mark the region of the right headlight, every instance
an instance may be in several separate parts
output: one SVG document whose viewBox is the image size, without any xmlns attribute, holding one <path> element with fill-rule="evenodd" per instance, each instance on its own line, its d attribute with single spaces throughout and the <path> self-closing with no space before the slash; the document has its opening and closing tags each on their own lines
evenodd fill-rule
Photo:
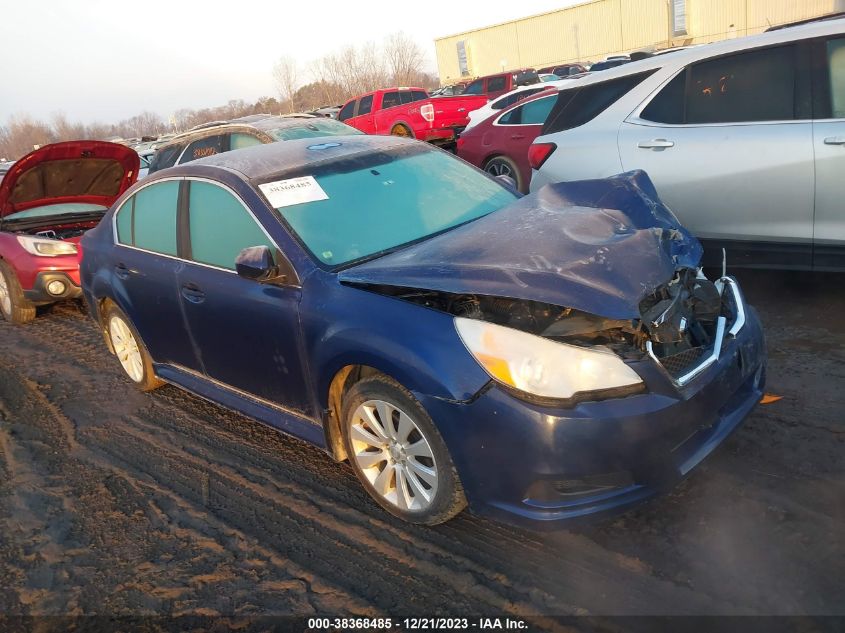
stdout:
<svg viewBox="0 0 845 633">
<path fill-rule="evenodd" d="M 612 352 L 585 348 L 561 343 L 514 329 L 478 320 L 456 317 L 455 324 L 459 336 L 472 355 L 493 379 L 513 389 L 542 398 L 557 399 L 570 399 L 577 394 L 642 385 L 642 378 Z"/>
</svg>

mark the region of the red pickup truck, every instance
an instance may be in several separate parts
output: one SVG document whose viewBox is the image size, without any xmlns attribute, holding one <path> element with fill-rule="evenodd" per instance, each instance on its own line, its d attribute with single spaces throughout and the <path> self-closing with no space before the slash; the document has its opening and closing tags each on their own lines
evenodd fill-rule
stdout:
<svg viewBox="0 0 845 633">
<path fill-rule="evenodd" d="M 423 88 L 402 88 L 378 90 L 352 99 L 343 106 L 338 115 L 338 120 L 369 134 L 406 136 L 438 144 L 452 143 L 467 124 L 469 113 L 487 103 L 487 96 L 456 96 L 431 98 Z"/>
</svg>

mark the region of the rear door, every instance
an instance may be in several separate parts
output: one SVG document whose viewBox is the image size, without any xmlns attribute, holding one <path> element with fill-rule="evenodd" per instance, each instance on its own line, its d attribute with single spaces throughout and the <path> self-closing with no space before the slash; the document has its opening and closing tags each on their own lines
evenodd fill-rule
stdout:
<svg viewBox="0 0 845 633">
<path fill-rule="evenodd" d="M 816 182 L 814 240 L 814 268 L 840 270 L 845 269 L 845 177 L 845 85 L 845 36 L 837 37 L 815 41 L 814 86 L 814 106 L 813 141 L 816 165 Z"/>
<path fill-rule="evenodd" d="M 176 271 L 183 265 L 178 259 L 177 234 L 177 215 L 181 178 L 155 182 L 140 189 L 123 203 L 115 215 L 114 223 L 116 244 L 113 261 L 113 280 L 114 298 L 136 328 L 155 362 L 172 364 L 197 369 L 196 359 L 183 318 L 181 304 L 176 287 Z"/>
<path fill-rule="evenodd" d="M 243 248 L 266 245 L 275 253 L 277 263 L 282 255 L 278 248 L 241 199 L 230 189 L 210 181 L 191 179 L 183 224 L 186 264 L 177 271 L 176 281 L 187 325 L 205 375 L 230 387 L 294 411 L 310 413 L 309 392 L 304 376 L 298 314 L 300 288 L 258 283 L 238 276 L 235 271 L 235 258 Z"/>
<path fill-rule="evenodd" d="M 705 262 L 711 265 L 721 262 L 721 247 L 727 248 L 729 264 L 802 268 L 812 266 L 814 175 L 811 110 L 809 95 L 809 49 L 802 45 L 793 44 L 751 50 L 696 62 L 681 71 L 622 123 L 619 135 L 619 151 L 624 170 L 643 169 L 651 176 L 661 197 L 685 225 L 705 242 Z"/>
</svg>

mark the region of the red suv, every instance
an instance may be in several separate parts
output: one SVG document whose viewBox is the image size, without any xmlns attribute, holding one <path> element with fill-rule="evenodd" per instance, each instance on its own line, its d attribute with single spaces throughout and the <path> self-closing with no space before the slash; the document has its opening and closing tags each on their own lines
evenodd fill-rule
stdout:
<svg viewBox="0 0 845 633">
<path fill-rule="evenodd" d="M 79 269 L 81 257 L 79 242 L 85 232 L 97 225 L 111 204 L 136 181 L 139 167 L 139 155 L 129 147 L 102 141 L 71 141 L 48 145 L 34 151 L 15 163 L 0 183 L 0 312 L 7 321 L 20 324 L 34 320 L 36 307 L 81 296 Z"/>
</svg>

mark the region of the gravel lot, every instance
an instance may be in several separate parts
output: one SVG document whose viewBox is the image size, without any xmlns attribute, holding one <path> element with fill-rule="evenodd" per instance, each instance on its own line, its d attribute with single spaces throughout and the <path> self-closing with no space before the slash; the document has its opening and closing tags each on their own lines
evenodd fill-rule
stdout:
<svg viewBox="0 0 845 633">
<path fill-rule="evenodd" d="M 407 526 L 383 513 L 364 493 L 347 464 L 335 464 L 318 450 L 172 387 L 142 395 L 129 384 L 90 321 L 75 304 L 58 307 L 21 329 L 0 321 L 0 614 L 340 614 L 357 615 L 512 614 L 845 614 L 845 276 L 739 272 L 740 281 L 765 322 L 770 356 L 768 391 L 783 396 L 780 402 L 759 407 L 743 427 L 673 493 L 620 517 L 577 530 L 538 535 L 465 515 L 435 529 Z"/>
</svg>

